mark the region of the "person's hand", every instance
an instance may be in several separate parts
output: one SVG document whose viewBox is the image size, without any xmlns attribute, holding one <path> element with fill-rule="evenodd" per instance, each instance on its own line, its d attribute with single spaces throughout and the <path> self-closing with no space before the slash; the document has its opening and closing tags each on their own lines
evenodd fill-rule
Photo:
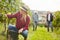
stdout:
<svg viewBox="0 0 60 40">
<path fill-rule="evenodd" d="M 10 11 L 8 14 L 7 12 L 7 15 L 11 15 Z"/>
<path fill-rule="evenodd" d="M 3 14 L 5 15 L 6 18 L 7 16 L 7 14 Z"/>
<path fill-rule="evenodd" d="M 18 32 L 18 33 L 22 33 L 23 29 L 22 27 Z"/>
</svg>

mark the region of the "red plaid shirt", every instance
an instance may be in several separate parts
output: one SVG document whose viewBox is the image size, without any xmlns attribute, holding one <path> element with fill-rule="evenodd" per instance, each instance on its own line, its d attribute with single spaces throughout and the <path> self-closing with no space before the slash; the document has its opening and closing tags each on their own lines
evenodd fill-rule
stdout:
<svg viewBox="0 0 60 40">
<path fill-rule="evenodd" d="M 30 22 L 30 20 L 29 16 L 26 17 L 26 21 L 22 20 L 21 21 L 22 14 L 21 16 L 20 12 L 17 13 L 13 15 L 11 14 L 12 15 L 7 15 L 9 19 L 10 18 L 16 18 L 16 27 L 18 30 L 22 28 L 24 29 L 22 30 L 28 30 L 28 26 Z"/>
</svg>

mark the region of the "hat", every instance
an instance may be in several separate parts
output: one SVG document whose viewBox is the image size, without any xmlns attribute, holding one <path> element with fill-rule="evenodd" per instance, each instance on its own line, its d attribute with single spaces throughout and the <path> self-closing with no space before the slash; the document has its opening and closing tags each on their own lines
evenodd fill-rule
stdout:
<svg viewBox="0 0 60 40">
<path fill-rule="evenodd" d="M 29 8 L 25 5 L 24 5 L 20 7 L 22 10 L 27 11 L 28 9 Z"/>
</svg>

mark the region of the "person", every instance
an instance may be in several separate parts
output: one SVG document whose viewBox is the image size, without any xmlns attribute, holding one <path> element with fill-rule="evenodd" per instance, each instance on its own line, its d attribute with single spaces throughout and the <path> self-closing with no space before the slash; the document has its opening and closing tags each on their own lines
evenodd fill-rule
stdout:
<svg viewBox="0 0 60 40">
<path fill-rule="evenodd" d="M 20 11 L 14 14 L 7 14 L 6 16 L 11 19 L 12 18 L 16 18 L 16 28 L 15 26 L 10 24 L 8 27 L 8 30 L 11 30 L 22 35 L 24 38 L 24 40 L 27 40 L 28 32 L 28 27 L 30 22 L 30 18 L 27 12 L 29 10 L 25 7 L 27 6 L 22 6 Z M 17 38 L 18 39 L 15 38 L 13 38 L 13 40 L 17 40 L 19 39 Z M 16 35 L 12 34 L 15 36 L 16 36 Z M 17 34 L 17 37 L 19 36 Z"/>
<path fill-rule="evenodd" d="M 50 26 L 52 33 L 53 31 L 53 26 L 52 25 L 53 17 L 52 12 L 51 14 L 48 10 L 47 15 L 47 25 L 48 23 L 47 29 L 49 33 L 49 28 Z"/>
<path fill-rule="evenodd" d="M 36 12 L 32 15 L 33 23 L 33 30 L 34 32 L 37 28 L 38 20 L 38 14 Z"/>
</svg>

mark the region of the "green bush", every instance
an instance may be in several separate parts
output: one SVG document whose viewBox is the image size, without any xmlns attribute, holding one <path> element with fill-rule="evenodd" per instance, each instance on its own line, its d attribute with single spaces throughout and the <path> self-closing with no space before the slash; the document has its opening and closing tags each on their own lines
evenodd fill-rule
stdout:
<svg viewBox="0 0 60 40">
<path fill-rule="evenodd" d="M 54 16 L 55 14 L 55 16 L 53 20 L 53 25 L 55 28 L 55 30 L 54 30 L 57 35 L 59 34 L 60 36 L 60 11 L 56 11 L 58 12 L 55 12 Z"/>
<path fill-rule="evenodd" d="M 53 20 L 53 26 L 56 27 L 60 27 L 60 11 L 56 11 L 58 12 L 55 12 L 54 16 L 55 14 L 55 16 Z"/>
</svg>

